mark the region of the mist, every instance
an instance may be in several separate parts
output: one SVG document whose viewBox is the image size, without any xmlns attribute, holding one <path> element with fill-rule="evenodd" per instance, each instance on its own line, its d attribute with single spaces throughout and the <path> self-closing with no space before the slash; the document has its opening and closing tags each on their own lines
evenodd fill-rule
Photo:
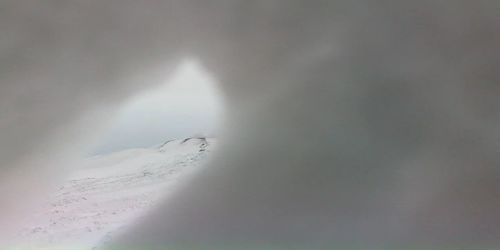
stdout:
<svg viewBox="0 0 500 250">
<path fill-rule="evenodd" d="M 165 83 L 153 88 L 142 91 L 125 101 L 110 122 L 110 126 L 108 127 L 89 154 L 103 154 L 131 148 L 150 147 L 161 144 L 168 140 L 179 139 L 196 136 L 215 137 L 223 119 L 223 97 L 218 89 L 216 80 L 205 71 L 200 64 L 194 60 L 182 61 L 172 75 L 165 79 Z"/>
<path fill-rule="evenodd" d="M 259 249 L 263 246 L 302 249 L 365 246 L 386 248 L 397 246 L 467 247 L 476 248 L 498 246 L 500 231 L 500 160 L 498 156 L 500 117 L 498 61 L 500 57 L 499 14 L 500 2 L 484 0 L 360 1 L 336 0 L 329 1 L 273 0 L 246 1 L 226 0 L 145 0 L 29 1 L 5 0 L 0 3 L 0 177 L 0 244 L 8 245 L 10 233 L 37 199 L 47 193 L 80 155 L 92 150 L 92 145 L 103 139 L 100 152 L 117 149 L 131 142 L 106 140 L 100 136 L 128 99 L 163 84 L 184 58 L 196 58 L 207 72 L 215 78 L 224 102 L 225 116 L 219 151 L 203 170 L 185 182 L 152 213 L 128 228 L 124 234 L 109 243 L 117 249 L 172 246 L 179 249 L 208 248 Z M 127 135 L 139 146 L 154 141 L 147 136 L 139 138 L 126 129 L 115 129 L 111 137 Z M 129 111 L 120 123 L 132 124 L 144 111 Z"/>
</svg>

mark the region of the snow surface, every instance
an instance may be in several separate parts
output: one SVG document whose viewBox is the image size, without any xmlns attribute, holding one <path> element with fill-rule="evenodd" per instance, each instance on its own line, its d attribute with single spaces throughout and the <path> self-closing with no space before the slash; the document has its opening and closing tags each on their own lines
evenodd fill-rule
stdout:
<svg viewBox="0 0 500 250">
<path fill-rule="evenodd" d="M 142 216 L 174 187 L 182 177 L 197 169 L 213 149 L 216 143 L 215 139 L 209 138 L 188 138 L 183 140 L 173 140 L 155 148 L 133 149 L 106 155 L 92 157 L 61 186 L 58 191 L 51 195 L 45 206 L 37 213 L 27 220 L 26 226 L 18 235 L 16 241 L 18 245 L 15 249 L 66 249 L 90 249 L 113 238 L 122 228 Z"/>
</svg>

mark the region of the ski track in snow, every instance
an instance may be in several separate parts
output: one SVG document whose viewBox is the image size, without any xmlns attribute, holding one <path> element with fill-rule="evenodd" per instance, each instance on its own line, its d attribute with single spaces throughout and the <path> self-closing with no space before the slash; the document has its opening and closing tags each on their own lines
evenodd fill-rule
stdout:
<svg viewBox="0 0 500 250">
<path fill-rule="evenodd" d="M 89 159 L 82 168 L 76 171 L 49 199 L 44 207 L 28 219 L 25 227 L 18 235 L 16 241 L 20 245 L 13 249 L 49 249 L 53 248 L 90 249 L 99 244 L 109 240 L 121 229 L 143 215 L 173 188 L 182 176 L 198 168 L 214 147 L 215 139 L 193 138 L 182 140 L 169 141 L 158 148 L 140 149 L 133 149 L 101 156 L 96 156 Z"/>
</svg>

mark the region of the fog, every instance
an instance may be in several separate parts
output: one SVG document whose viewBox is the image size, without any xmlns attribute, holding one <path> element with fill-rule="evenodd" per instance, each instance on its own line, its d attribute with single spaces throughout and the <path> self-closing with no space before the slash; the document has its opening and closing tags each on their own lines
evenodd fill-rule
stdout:
<svg viewBox="0 0 500 250">
<path fill-rule="evenodd" d="M 201 248 L 258 249 L 262 246 L 307 249 L 321 246 L 325 249 L 346 248 L 362 245 L 393 246 L 469 246 L 473 249 L 499 245 L 500 225 L 500 135 L 500 95 L 498 66 L 500 58 L 500 1 L 482 0 L 406 0 L 259 0 L 255 1 L 239 0 L 46 0 L 2 0 L 0 4 L 0 199 L 0 244 L 9 240 L 8 233 L 18 225 L 24 209 L 33 207 L 33 201 L 47 194 L 91 143 L 101 141 L 94 152 L 105 152 L 130 146 L 157 143 L 149 136 L 171 137 L 137 122 L 164 124 L 177 136 L 191 133 L 166 123 L 186 115 L 171 107 L 178 104 L 155 104 L 156 97 L 141 101 L 140 93 L 162 85 L 183 58 L 197 58 L 215 78 L 224 96 L 226 120 L 219 151 L 206 167 L 146 217 L 112 243 L 118 249 L 164 248 L 175 244 L 175 249 L 192 249 L 190 243 Z M 132 106 L 118 114 L 116 125 L 104 136 L 99 135 L 126 101 L 135 97 Z M 152 120 L 145 106 L 163 106 L 162 120 Z M 191 128 L 205 118 L 182 120 L 184 129 Z M 152 132 L 138 140 L 135 126 Z M 198 113 L 199 107 L 190 102 L 181 109 Z M 168 100 L 185 99 L 178 94 Z M 181 93 L 193 92 L 191 87 Z"/>
<path fill-rule="evenodd" d="M 91 150 L 89 154 L 102 154 L 130 148 L 145 147 L 150 147 L 170 140 L 193 136 L 208 136 L 213 137 L 217 136 L 217 129 L 221 124 L 223 117 L 223 97 L 218 88 L 216 80 L 196 60 L 186 60 L 181 62 L 172 75 L 166 74 L 167 76 L 164 83 L 152 88 L 141 91 L 125 101 L 109 123 L 110 127 L 97 140 L 96 146 Z"/>
</svg>

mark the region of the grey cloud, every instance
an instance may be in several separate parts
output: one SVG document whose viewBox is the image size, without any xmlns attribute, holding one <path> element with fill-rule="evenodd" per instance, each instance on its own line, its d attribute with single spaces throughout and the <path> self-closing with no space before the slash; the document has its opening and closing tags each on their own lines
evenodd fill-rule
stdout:
<svg viewBox="0 0 500 250">
<path fill-rule="evenodd" d="M 187 186 L 119 241 L 118 246 L 160 245 L 168 243 L 259 244 L 318 246 L 336 243 L 459 243 L 475 245 L 498 244 L 499 171 L 498 144 L 499 74 L 495 67 L 500 57 L 499 3 L 492 1 L 394 1 L 292 1 L 277 0 L 255 1 L 173 1 L 148 0 L 26 1 L 9 0 L 0 2 L 0 166 L 5 169 L 27 159 L 42 147 L 44 139 L 62 131 L 86 111 L 119 102 L 124 97 L 155 83 L 158 73 L 185 56 L 195 56 L 219 79 L 228 103 L 227 140 L 220 149 L 220 155 Z M 50 145 L 55 152 L 79 140 L 80 135 L 66 131 L 62 137 L 67 141 Z M 38 166 L 24 165 L 25 171 L 34 171 Z"/>
</svg>

